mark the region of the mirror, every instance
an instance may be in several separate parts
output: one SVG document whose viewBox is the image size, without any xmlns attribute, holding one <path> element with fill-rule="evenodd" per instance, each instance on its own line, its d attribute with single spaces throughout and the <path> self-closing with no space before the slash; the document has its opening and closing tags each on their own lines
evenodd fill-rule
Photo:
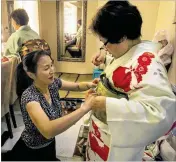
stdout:
<svg viewBox="0 0 176 162">
<path fill-rule="evenodd" d="M 86 41 L 86 31 L 87 5 L 87 1 L 82 0 L 77 1 L 73 0 L 69 0 L 65 1 L 56 1 L 56 5 L 57 25 L 57 45 L 58 61 L 66 61 L 83 62 L 85 61 Z"/>
<path fill-rule="evenodd" d="M 13 12 L 14 8 L 14 1 L 7 1 L 7 5 L 8 17 L 9 27 L 9 31 L 10 35 L 14 32 L 15 32 L 14 28 L 13 28 L 11 23 L 10 14 Z"/>
</svg>

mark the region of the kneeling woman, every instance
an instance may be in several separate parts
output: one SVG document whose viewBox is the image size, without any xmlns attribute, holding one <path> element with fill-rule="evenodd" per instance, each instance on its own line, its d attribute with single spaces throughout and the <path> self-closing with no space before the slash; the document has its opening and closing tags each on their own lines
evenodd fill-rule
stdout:
<svg viewBox="0 0 176 162">
<path fill-rule="evenodd" d="M 96 86 L 96 80 L 92 82 L 74 83 L 62 80 L 58 78 L 56 80 L 54 77 L 54 72 L 53 61 L 49 52 L 42 50 L 38 51 L 34 51 L 24 56 L 21 63 L 18 67 L 18 78 L 17 87 L 22 86 L 20 90 L 18 87 L 18 95 L 24 90 L 21 97 L 21 103 L 20 105 L 25 126 L 25 128 L 21 135 L 21 136 L 17 143 L 9 154 L 11 158 L 6 160 L 11 160 L 15 161 L 22 160 L 33 161 L 31 160 L 48 161 L 52 161 L 56 160 L 55 140 L 55 136 L 63 132 L 73 125 L 91 109 L 91 101 L 94 97 L 93 95 L 78 109 L 70 114 L 63 117 L 62 118 L 61 105 L 58 92 L 59 89 L 66 90 L 77 91 L 81 91 L 86 90 L 92 87 Z M 27 89 L 23 88 L 22 84 L 20 82 L 26 83 L 29 85 Z M 24 77 L 24 71 L 28 74 Z M 19 74 L 23 74 L 22 76 Z"/>
</svg>

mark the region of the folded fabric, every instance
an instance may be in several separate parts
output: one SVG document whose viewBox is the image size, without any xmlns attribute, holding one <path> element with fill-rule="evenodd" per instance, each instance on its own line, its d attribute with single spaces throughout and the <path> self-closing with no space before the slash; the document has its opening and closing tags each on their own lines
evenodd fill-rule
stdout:
<svg viewBox="0 0 176 162">
<path fill-rule="evenodd" d="M 173 45 L 171 43 L 169 39 L 168 32 L 165 30 L 158 30 L 160 31 L 156 32 L 155 36 L 154 34 L 153 42 L 160 42 L 163 46 L 163 48 L 159 50 L 158 55 L 164 64 L 165 66 L 171 63 L 172 59 L 171 61 L 171 57 L 174 51 Z M 164 41 L 165 43 L 162 42 Z"/>
</svg>

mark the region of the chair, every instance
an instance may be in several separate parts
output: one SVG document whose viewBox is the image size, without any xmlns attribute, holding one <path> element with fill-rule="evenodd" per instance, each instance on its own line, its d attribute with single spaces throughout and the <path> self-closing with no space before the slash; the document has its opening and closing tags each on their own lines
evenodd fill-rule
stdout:
<svg viewBox="0 0 176 162">
<path fill-rule="evenodd" d="M 75 45 L 68 47 L 68 51 L 73 58 L 80 58 L 82 54 L 80 53 L 82 53 L 81 50 L 82 52 L 81 47 L 81 38 L 76 40 L 76 45 Z"/>
<path fill-rule="evenodd" d="M 12 128 L 11 125 L 9 111 L 10 92 L 11 87 L 10 80 L 11 71 L 12 65 L 12 61 L 10 60 L 6 62 L 3 62 L 1 65 L 1 119 L 4 115 L 5 117 L 7 126 L 10 138 L 13 138 Z"/>
<path fill-rule="evenodd" d="M 14 104 L 18 97 L 16 93 L 16 70 L 17 66 L 20 61 L 19 58 L 15 57 L 13 57 L 11 58 L 12 62 L 12 65 L 10 79 L 11 85 L 10 94 L 10 98 L 9 105 L 10 113 L 12 120 L 14 128 L 17 128 L 17 126 L 14 113 Z"/>
</svg>

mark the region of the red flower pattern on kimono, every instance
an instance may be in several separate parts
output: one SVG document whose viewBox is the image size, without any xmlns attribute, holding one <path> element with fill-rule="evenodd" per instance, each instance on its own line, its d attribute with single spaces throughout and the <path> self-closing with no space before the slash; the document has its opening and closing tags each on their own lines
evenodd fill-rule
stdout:
<svg viewBox="0 0 176 162">
<path fill-rule="evenodd" d="M 136 77 L 138 83 L 142 81 L 142 76 L 138 71 L 134 71 L 134 73 Z"/>
<path fill-rule="evenodd" d="M 146 74 L 148 70 L 147 67 L 147 66 L 138 65 L 135 71 L 136 72 L 140 74 L 141 75 Z"/>
<path fill-rule="evenodd" d="M 102 142 L 103 142 L 101 138 L 101 135 L 99 131 L 97 126 L 93 120 L 92 122 L 92 126 L 93 126 L 96 137 Z"/>
<path fill-rule="evenodd" d="M 130 89 L 130 83 L 132 79 L 132 78 L 130 70 L 129 72 L 125 72 L 130 68 L 124 67 L 120 67 L 122 66 L 118 67 L 113 73 L 113 75 L 112 79 L 114 83 L 115 86 L 123 89 L 125 91 L 129 91 Z M 119 86 L 120 84 L 120 87 Z"/>
<path fill-rule="evenodd" d="M 153 54 L 149 52 L 147 52 L 143 53 L 138 59 L 138 63 L 141 65 L 145 65 L 144 66 L 150 65 L 151 61 L 151 58 L 154 58 L 154 55 Z"/>
<path fill-rule="evenodd" d="M 107 161 L 108 156 L 109 152 L 109 147 L 105 145 L 102 139 L 101 138 L 101 134 L 97 126 L 93 120 L 92 122 L 92 126 L 94 130 L 89 132 L 89 137 L 90 147 L 92 151 L 100 156 L 102 160 L 103 159 L 105 161 Z"/>
<path fill-rule="evenodd" d="M 137 67 L 133 69 L 132 66 L 130 68 L 126 67 L 121 67 L 123 66 L 118 67 L 113 73 L 112 79 L 115 86 L 115 87 L 123 89 L 126 92 L 130 91 L 131 89 L 130 87 L 132 79 L 132 74 L 133 72 L 136 78 L 138 84 L 139 83 L 142 81 L 142 76 L 147 73 L 148 69 L 148 67 L 151 63 L 153 57 L 154 59 L 154 54 L 153 54 L 149 52 L 144 52 L 138 59 L 138 65 Z"/>
</svg>

